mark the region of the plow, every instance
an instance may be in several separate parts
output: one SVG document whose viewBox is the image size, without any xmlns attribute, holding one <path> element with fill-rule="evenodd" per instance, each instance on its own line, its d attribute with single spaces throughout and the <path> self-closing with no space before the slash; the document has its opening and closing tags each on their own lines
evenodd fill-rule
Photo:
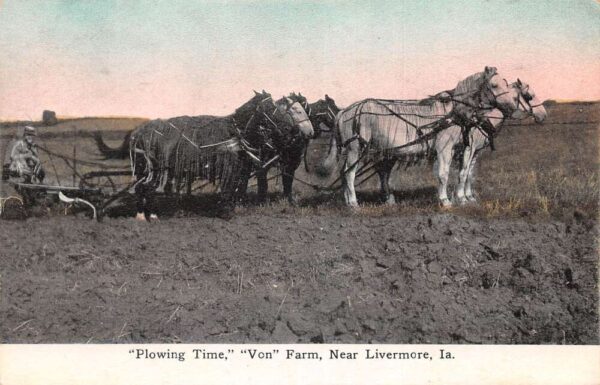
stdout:
<svg viewBox="0 0 600 385">
<path fill-rule="evenodd" d="M 36 206 L 54 206 L 61 203 L 67 212 L 69 208 L 74 208 L 86 210 L 94 220 L 101 220 L 107 206 L 125 194 L 131 185 L 125 186 L 117 179 L 131 175 L 131 170 L 118 166 L 112 166 L 97 162 L 77 159 L 75 150 L 72 158 L 52 151 L 43 146 L 37 146 L 38 150 L 46 154 L 50 162 L 50 168 L 54 173 L 55 183 L 45 183 L 39 180 L 25 181 L 20 180 L 11 173 L 6 163 L 2 170 L 2 182 L 12 188 L 16 194 L 0 199 L 0 217 L 11 217 L 6 213 L 9 209 L 17 207 L 28 210 Z M 67 167 L 72 171 L 72 182 L 68 184 L 63 183 L 56 166 L 55 159 L 62 160 Z M 93 171 L 83 172 L 78 171 L 78 165 L 97 168 Z"/>
</svg>

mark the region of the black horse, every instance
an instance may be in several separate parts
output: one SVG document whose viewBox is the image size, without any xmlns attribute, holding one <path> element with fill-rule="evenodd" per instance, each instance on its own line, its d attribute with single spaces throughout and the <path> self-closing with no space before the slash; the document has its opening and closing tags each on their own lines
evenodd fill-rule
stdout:
<svg viewBox="0 0 600 385">
<path fill-rule="evenodd" d="M 296 103 L 300 104 L 306 112 L 314 130 L 314 135 L 308 136 L 297 131 L 286 131 L 276 130 L 272 131 L 274 148 L 264 148 L 261 154 L 261 162 L 268 162 L 272 159 L 277 158 L 281 171 L 284 197 L 293 205 L 295 201 L 292 192 L 292 186 L 296 171 L 305 156 L 308 143 L 311 138 L 317 138 L 323 132 L 331 131 L 334 125 L 336 116 L 339 111 L 334 100 L 327 95 L 315 103 L 309 104 L 304 96 L 300 93 L 292 93 L 287 97 L 288 105 Z M 258 196 L 260 202 L 265 202 L 268 189 L 268 180 L 267 175 L 270 167 L 277 163 L 271 162 L 268 166 L 256 171 Z M 246 191 L 245 184 L 241 190 Z"/>
<path fill-rule="evenodd" d="M 304 110 L 299 103 L 291 102 L 286 98 L 274 102 L 270 95 L 264 91 L 260 93 L 256 92 L 254 96 L 231 115 L 223 117 L 207 116 L 190 117 L 186 116 L 163 120 L 154 120 L 146 123 L 134 130 L 129 137 L 129 155 L 132 163 L 137 201 L 137 219 L 154 219 L 156 211 L 153 195 L 157 192 L 170 192 L 174 185 L 178 191 L 183 183 L 191 183 L 195 178 L 205 179 L 218 184 L 221 190 L 220 206 L 224 213 L 229 213 L 233 208 L 242 184 L 247 184 L 247 177 L 252 169 L 261 169 L 261 152 L 266 148 L 274 147 L 278 132 L 292 132 L 296 131 L 312 133 L 312 126 Z"/>
</svg>

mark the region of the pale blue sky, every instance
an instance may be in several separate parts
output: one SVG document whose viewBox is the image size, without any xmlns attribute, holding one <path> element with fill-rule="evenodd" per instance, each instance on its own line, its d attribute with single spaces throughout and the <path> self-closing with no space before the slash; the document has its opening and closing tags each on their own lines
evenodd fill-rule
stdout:
<svg viewBox="0 0 600 385">
<path fill-rule="evenodd" d="M 482 69 L 486 65 L 495 65 L 510 78 L 518 76 L 529 82 L 543 98 L 600 99 L 600 6 L 593 0 L 511 1 L 159 1 L 114 0 L 74 1 L 4 0 L 0 8 L 0 117 L 7 118 L 39 113 L 44 108 L 55 108 L 60 115 L 140 115 L 152 117 L 185 114 L 226 114 L 250 97 L 252 88 L 265 89 L 276 95 L 299 90 L 314 100 L 327 92 L 343 106 L 363 97 L 418 98 L 454 86 L 456 81 Z"/>
</svg>

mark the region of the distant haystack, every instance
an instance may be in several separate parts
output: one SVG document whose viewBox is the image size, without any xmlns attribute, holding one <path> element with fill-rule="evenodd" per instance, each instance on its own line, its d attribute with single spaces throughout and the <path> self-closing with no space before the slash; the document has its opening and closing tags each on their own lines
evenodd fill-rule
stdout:
<svg viewBox="0 0 600 385">
<path fill-rule="evenodd" d="M 56 125 L 58 122 L 55 111 L 45 110 L 44 109 L 42 118 L 43 122 L 46 126 L 49 126 Z"/>
</svg>

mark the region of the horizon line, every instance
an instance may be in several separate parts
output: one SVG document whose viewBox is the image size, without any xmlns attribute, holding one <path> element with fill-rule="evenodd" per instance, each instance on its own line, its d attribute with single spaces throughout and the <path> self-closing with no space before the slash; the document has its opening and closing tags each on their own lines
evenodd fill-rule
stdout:
<svg viewBox="0 0 600 385">
<path fill-rule="evenodd" d="M 163 119 L 161 118 L 152 118 L 144 116 L 124 115 L 107 115 L 83 116 L 57 115 L 57 120 L 61 122 L 86 119 L 137 119 L 144 120 Z M 586 100 L 588 99 L 547 99 L 542 102 L 545 103 L 567 104 L 586 103 L 600 103 L 600 99 Z M 29 122 L 33 124 L 42 123 L 43 119 L 37 120 L 28 119 L 10 118 L 0 117 L 0 124 L 10 124 L 25 123 Z M 182 117 L 186 115 L 178 115 Z"/>
</svg>

